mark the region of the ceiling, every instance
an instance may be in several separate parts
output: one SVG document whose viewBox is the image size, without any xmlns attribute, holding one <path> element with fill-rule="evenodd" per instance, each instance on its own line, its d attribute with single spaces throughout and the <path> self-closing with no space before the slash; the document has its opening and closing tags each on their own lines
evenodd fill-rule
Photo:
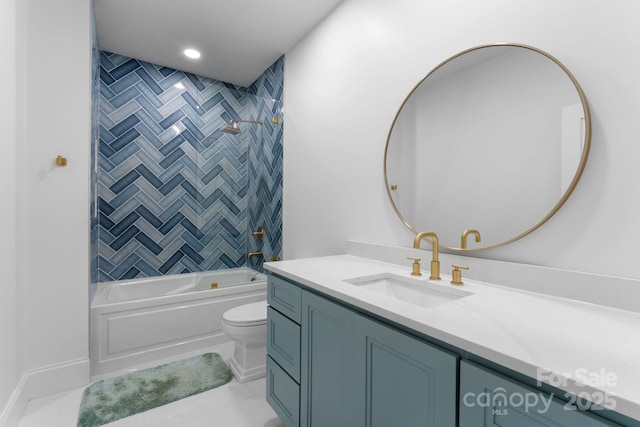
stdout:
<svg viewBox="0 0 640 427">
<path fill-rule="evenodd" d="M 245 87 L 254 82 L 271 64 L 288 51 L 343 0 L 272 0 L 268 2 L 261 0 L 94 0 L 99 47 L 103 50 Z M 182 52 L 188 48 L 198 49 L 202 55 L 198 60 L 188 59 Z"/>
</svg>

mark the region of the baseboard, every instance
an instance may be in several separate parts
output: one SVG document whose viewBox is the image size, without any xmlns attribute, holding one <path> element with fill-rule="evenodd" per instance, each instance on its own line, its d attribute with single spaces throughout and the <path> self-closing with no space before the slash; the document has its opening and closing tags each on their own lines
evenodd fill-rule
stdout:
<svg viewBox="0 0 640 427">
<path fill-rule="evenodd" d="M 25 391 L 27 387 L 28 378 L 28 374 L 24 373 L 6 405 L 0 416 L 0 427 L 13 427 L 18 425 L 21 415 L 29 400 Z"/>
<path fill-rule="evenodd" d="M 30 370 L 23 374 L 9 401 L 0 416 L 0 427 L 13 427 L 17 425 L 24 410 L 29 400 L 35 399 L 49 395 L 62 392 L 87 385 L 90 380 L 90 367 L 89 358 L 77 360 Z"/>
</svg>

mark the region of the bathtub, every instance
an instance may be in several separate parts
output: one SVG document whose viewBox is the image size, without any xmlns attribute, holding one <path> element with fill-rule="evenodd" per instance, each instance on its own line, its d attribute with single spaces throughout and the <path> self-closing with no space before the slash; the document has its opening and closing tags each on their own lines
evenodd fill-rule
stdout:
<svg viewBox="0 0 640 427">
<path fill-rule="evenodd" d="M 233 269 L 100 283 L 97 288 L 90 310 L 90 328 L 91 332 L 90 347 L 91 375 L 95 376 L 126 369 L 183 353 L 190 352 L 230 341 L 221 330 L 222 315 L 226 310 L 241 305 L 266 299 L 266 276 L 247 267 Z"/>
</svg>

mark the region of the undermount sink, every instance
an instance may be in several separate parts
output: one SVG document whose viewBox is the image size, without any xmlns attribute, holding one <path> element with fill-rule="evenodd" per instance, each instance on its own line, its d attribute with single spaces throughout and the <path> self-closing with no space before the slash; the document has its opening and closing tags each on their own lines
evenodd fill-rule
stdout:
<svg viewBox="0 0 640 427">
<path fill-rule="evenodd" d="M 370 291 L 385 295 L 392 298 L 417 305 L 423 307 L 432 307 L 459 299 L 474 294 L 463 290 L 432 283 L 424 279 L 415 279 L 390 273 L 382 273 L 373 275 L 354 278 L 343 280 L 348 283 Z"/>
</svg>

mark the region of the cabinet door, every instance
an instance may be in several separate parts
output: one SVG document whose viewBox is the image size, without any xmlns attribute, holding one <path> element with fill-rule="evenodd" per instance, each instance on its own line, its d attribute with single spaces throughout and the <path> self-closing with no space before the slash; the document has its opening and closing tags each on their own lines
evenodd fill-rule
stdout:
<svg viewBox="0 0 640 427">
<path fill-rule="evenodd" d="M 303 290 L 302 297 L 301 399 L 300 424 L 307 427 L 354 427 L 360 425 L 354 419 L 354 359 L 355 351 L 354 342 L 355 322 L 356 314 L 347 309 Z"/>
<path fill-rule="evenodd" d="M 544 392 L 537 390 L 469 362 L 463 361 L 461 365 L 460 382 L 460 427 L 591 427 L 620 426 L 585 412 L 567 409 L 565 403 Z"/>
<path fill-rule="evenodd" d="M 359 317 L 357 333 L 360 359 L 357 363 L 361 377 L 356 383 L 362 385 L 361 398 L 358 404 L 358 411 L 365 416 L 364 423 L 358 423 L 370 427 L 387 427 L 391 426 L 414 427 L 456 427 L 457 391 L 457 356 L 367 318 Z"/>
</svg>

